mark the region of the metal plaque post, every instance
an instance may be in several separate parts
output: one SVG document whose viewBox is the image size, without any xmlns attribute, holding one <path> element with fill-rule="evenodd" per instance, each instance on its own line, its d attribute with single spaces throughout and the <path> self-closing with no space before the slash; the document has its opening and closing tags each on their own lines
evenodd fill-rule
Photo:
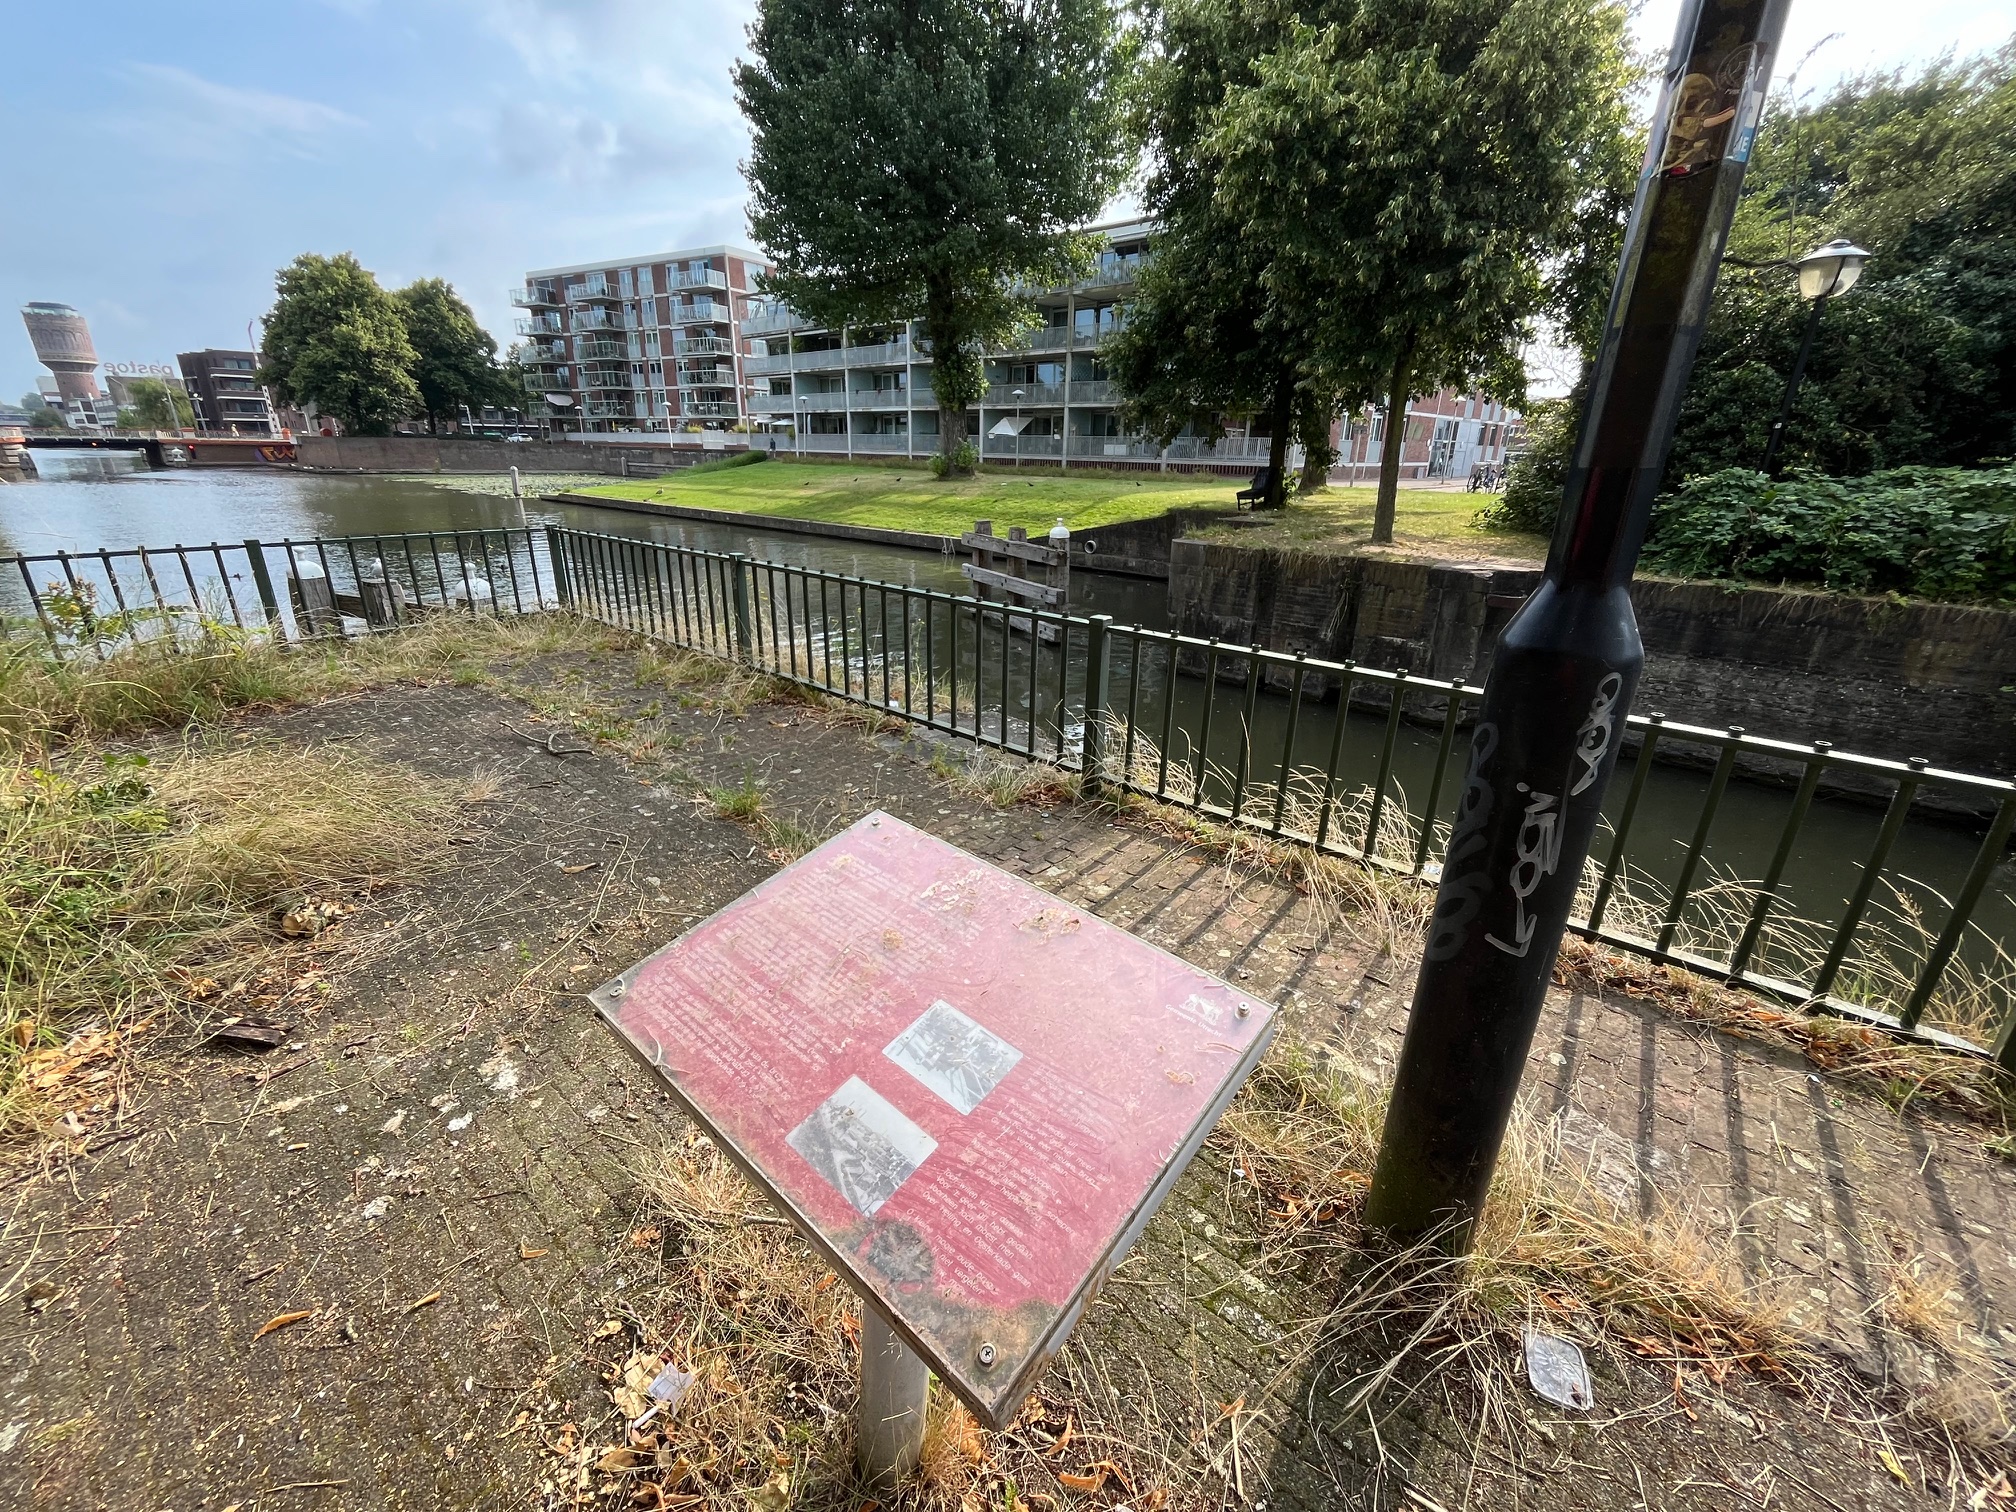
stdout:
<svg viewBox="0 0 2016 1512">
<path fill-rule="evenodd" d="M 922 1456 L 930 1375 L 927 1365 L 904 1342 L 872 1305 L 862 1304 L 860 1400 L 857 1410 L 857 1461 L 864 1483 L 885 1490 L 916 1468 Z"/>
<path fill-rule="evenodd" d="M 1544 579 L 1501 635 L 1478 716 L 1368 1202 L 1366 1223 L 1406 1242 L 1437 1233 L 1451 1249 L 1465 1250 L 1488 1188 L 1644 659 L 1628 590 L 1698 344 L 1790 0 L 1688 0 L 1679 21 Z"/>
</svg>

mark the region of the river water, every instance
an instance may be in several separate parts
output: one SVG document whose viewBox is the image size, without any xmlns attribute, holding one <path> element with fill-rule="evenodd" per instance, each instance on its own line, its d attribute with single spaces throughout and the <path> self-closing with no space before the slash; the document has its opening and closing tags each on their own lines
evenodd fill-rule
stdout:
<svg viewBox="0 0 2016 1512">
<path fill-rule="evenodd" d="M 496 480 L 300 474 L 269 470 L 151 471 L 135 456 L 41 453 L 41 479 L 0 489 L 0 556 L 55 551 L 462 529 L 545 523 L 752 556 L 862 578 L 954 592 L 966 589 L 956 561 L 932 552 L 649 517 L 637 513 L 526 501 L 522 510 Z M 1822 798 L 1809 819 L 1786 876 L 1791 908 L 1822 922 L 1835 915 L 1875 837 L 1880 814 L 1864 804 Z M 1631 865 L 1652 879 L 1670 878 L 1678 872 L 1701 806 L 1705 774 L 1661 765 L 1651 774 L 1633 836 Z M 1935 929 L 1945 915 L 1934 895 L 1952 896 L 1973 858 L 1981 826 L 1935 819 L 1915 820 L 1905 828 L 1886 873 L 1927 906 Z M 1717 875 L 1751 878 L 1761 875 L 1777 842 L 1788 799 L 1781 789 L 1733 782 L 1714 828 L 1706 862 Z M 1073 609 L 1155 629 L 1167 628 L 1166 593 L 1158 582 L 1080 572 L 1073 577 Z M 1394 769 L 1401 790 L 1418 795 L 1427 788 L 1438 732 L 1405 725 Z M 1988 939 L 2016 945 L 2016 865 L 2005 862 L 1978 917 Z M 1383 735 L 1383 719 L 1353 714 L 1345 731 L 1350 770 L 1369 769 Z M 1304 714 L 1295 740 L 1297 762 L 1324 765 L 1334 714 Z M 1263 699 L 1256 713 L 1256 749 L 1275 753 L 1286 733 L 1284 699 Z M 1242 717 L 1236 690 L 1220 690 L 1214 727 L 1229 745 Z M 1202 679 L 1188 678 L 1178 689 L 1179 708 L 1203 699 Z M 0 608 L 21 612 L 19 585 L 0 579 Z M 1622 765 L 1607 808 L 1619 808 L 1631 773 Z M 527 492 L 554 491 L 572 480 L 532 478 Z M 1116 668 L 1116 689 L 1124 696 L 1126 667 Z M 1984 939 L 1968 947 L 1973 958 L 1990 948 Z M 1754 732 L 1797 740 L 1800 731 Z"/>
</svg>

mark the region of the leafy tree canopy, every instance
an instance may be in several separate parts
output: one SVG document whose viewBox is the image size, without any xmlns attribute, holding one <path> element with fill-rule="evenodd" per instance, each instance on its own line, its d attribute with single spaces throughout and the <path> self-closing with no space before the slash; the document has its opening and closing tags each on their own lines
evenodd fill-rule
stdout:
<svg viewBox="0 0 2016 1512">
<path fill-rule="evenodd" d="M 1170 0 L 1159 10 L 1145 96 L 1157 153 L 1147 195 L 1183 265 L 1143 281 L 1142 332 L 1169 324 L 1159 306 L 1203 302 L 1223 318 L 1189 323 L 1195 409 L 1206 409 L 1239 366 L 1220 342 L 1258 334 L 1266 348 L 1276 415 L 1285 418 L 1280 373 L 1312 404 L 1387 402 L 1389 421 L 1375 539 L 1389 538 L 1405 402 L 1410 394 L 1472 383 L 1512 400 L 1524 393 L 1518 350 L 1542 314 L 1574 326 L 1591 320 L 1592 290 L 1607 283 L 1635 157 L 1626 96 L 1635 74 L 1625 43 L 1625 8 L 1605 0 Z M 1191 250 L 1233 236 L 1241 246 L 1217 253 L 1215 268 L 1236 270 L 1214 288 L 1174 289 L 1213 261 Z M 1169 394 L 1142 383 L 1144 411 L 1170 418 Z"/>
<path fill-rule="evenodd" d="M 769 287 L 809 318 L 831 326 L 893 324 L 920 317 L 932 352 L 943 457 L 959 455 L 966 408 L 985 392 L 980 351 L 1007 339 L 1029 314 L 1023 288 L 1055 284 L 1086 268 L 1091 252 L 1077 228 L 1098 214 L 1131 160 L 1121 105 L 1132 53 L 1110 0 L 763 0 L 747 61 L 736 69 L 737 96 L 753 130 L 751 226 L 777 267 Z"/>
<path fill-rule="evenodd" d="M 408 337 L 400 307 L 350 253 L 327 257 L 305 253 L 277 274 L 275 304 L 264 320 L 262 381 L 282 403 L 315 406 L 337 417 L 348 432 L 380 433 L 421 406 L 421 393 L 411 374 L 418 357 Z"/>
<path fill-rule="evenodd" d="M 408 339 L 416 355 L 411 372 L 420 394 L 420 406 L 435 429 L 441 416 L 453 417 L 466 404 L 474 412 L 486 405 L 506 406 L 519 401 L 497 359 L 497 342 L 477 321 L 470 307 L 445 280 L 425 277 L 393 293 Z"/>
<path fill-rule="evenodd" d="M 1792 367 L 1809 309 L 1783 266 L 1744 266 L 1792 258 L 1839 235 L 1872 252 L 1860 285 L 1825 308 L 1785 441 L 1783 461 L 1840 476 L 1911 465 L 1965 465 L 2016 454 L 2016 74 L 2016 41 L 1992 55 L 1846 79 L 1818 102 L 1780 97 L 1765 124 L 1730 239 L 1733 266 L 1724 272 L 1676 439 L 1668 483 L 1760 461 Z"/>
<path fill-rule="evenodd" d="M 186 390 L 179 384 L 156 378 L 140 378 L 128 381 L 126 389 L 132 400 L 130 409 L 122 412 L 122 424 L 129 412 L 134 426 L 151 429 L 169 429 L 194 425 L 194 410 Z"/>
</svg>

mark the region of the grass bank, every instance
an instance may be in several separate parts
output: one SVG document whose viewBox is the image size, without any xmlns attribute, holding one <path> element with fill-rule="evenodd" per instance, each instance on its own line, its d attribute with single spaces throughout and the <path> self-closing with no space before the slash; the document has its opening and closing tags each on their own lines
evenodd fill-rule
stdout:
<svg viewBox="0 0 2016 1512">
<path fill-rule="evenodd" d="M 978 477 L 942 481 L 924 470 L 876 463 L 775 461 L 717 471 L 580 487 L 581 495 L 955 536 L 980 519 L 993 519 L 997 531 L 1018 525 L 1040 534 L 1061 516 L 1075 532 L 1155 516 L 1177 509 L 1213 509 L 1228 517 L 1223 523 L 1199 525 L 1193 535 L 1305 550 L 1352 550 L 1369 542 L 1375 489 L 1337 486 L 1292 499 L 1280 516 L 1239 516 L 1231 498 L 1244 479 L 1175 475 L 984 469 Z M 1544 559 L 1546 543 L 1542 537 L 1477 528 L 1475 512 L 1495 496 L 1404 488 L 1399 495 L 1396 547 L 1470 558 Z"/>
<path fill-rule="evenodd" d="M 986 470 L 973 478 L 940 480 L 925 470 L 870 463 L 769 462 L 713 472 L 610 484 L 578 490 L 586 495 L 947 535 L 969 531 L 977 519 L 992 519 L 998 532 L 1017 525 L 1044 532 L 1061 516 L 1074 531 L 1153 517 L 1177 508 L 1233 508 L 1233 496 L 1244 480 L 1211 477 Z"/>
</svg>

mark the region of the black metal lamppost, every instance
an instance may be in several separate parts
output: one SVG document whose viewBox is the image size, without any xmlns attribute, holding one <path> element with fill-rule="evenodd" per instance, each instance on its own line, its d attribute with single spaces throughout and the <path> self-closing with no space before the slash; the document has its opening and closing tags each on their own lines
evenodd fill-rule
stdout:
<svg viewBox="0 0 2016 1512">
<path fill-rule="evenodd" d="M 1870 254 L 1846 239 L 1836 239 L 1811 251 L 1791 265 L 1797 269 L 1799 293 L 1810 305 L 1800 345 L 1777 418 L 1771 430 L 1763 462 L 1763 471 L 1773 476 L 1798 389 L 1802 381 L 1823 310 L 1829 299 L 1846 294 L 1855 285 Z"/>
<path fill-rule="evenodd" d="M 1479 712 L 1366 1210 L 1366 1224 L 1404 1242 L 1437 1235 L 1449 1248 L 1466 1251 L 1492 1175 L 1644 660 L 1628 590 L 1698 344 L 1790 0 L 1685 0 L 1656 115 L 1544 579 L 1501 634 Z"/>
</svg>

